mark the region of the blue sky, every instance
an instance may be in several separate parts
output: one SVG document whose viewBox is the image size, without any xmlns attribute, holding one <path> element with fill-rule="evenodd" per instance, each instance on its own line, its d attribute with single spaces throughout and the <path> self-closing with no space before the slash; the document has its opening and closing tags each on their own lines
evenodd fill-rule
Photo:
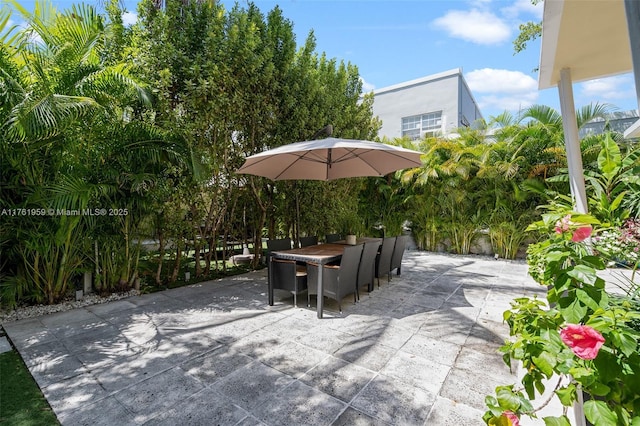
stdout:
<svg viewBox="0 0 640 426">
<path fill-rule="evenodd" d="M 357 65 L 367 90 L 377 89 L 460 67 L 485 119 L 507 110 L 514 113 L 533 104 L 544 104 L 560 110 L 557 89 L 537 90 L 537 74 L 532 70 L 538 66 L 540 51 L 540 41 L 532 42 L 525 51 L 514 56 L 512 42 L 517 35 L 519 24 L 532 20 L 539 21 L 542 15 L 543 3 L 533 6 L 529 0 L 414 0 L 410 1 L 372 0 L 258 0 L 253 1 L 265 14 L 278 4 L 286 17 L 293 22 L 298 45 L 304 42 L 310 30 L 314 30 L 318 52 L 326 52 L 328 56 Z M 638 109 L 632 74 L 626 74 L 573 85 L 576 107 L 594 102 L 611 103 L 621 110 Z M 130 11 L 126 17 L 130 21 L 136 21 L 136 0 L 125 0 L 124 5 Z M 62 10 L 71 4 L 72 0 L 52 0 Z M 22 5 L 29 9 L 33 7 L 33 1 L 23 1 Z M 224 0 L 223 3 L 229 10 L 235 2 Z"/>
</svg>

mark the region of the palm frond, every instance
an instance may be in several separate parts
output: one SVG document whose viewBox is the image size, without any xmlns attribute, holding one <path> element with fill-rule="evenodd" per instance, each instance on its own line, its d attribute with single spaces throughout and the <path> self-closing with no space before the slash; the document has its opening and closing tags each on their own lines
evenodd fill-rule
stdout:
<svg viewBox="0 0 640 426">
<path fill-rule="evenodd" d="M 617 109 L 614 105 L 606 103 L 592 103 L 582 107 L 576 112 L 578 128 L 582 128 L 583 125 L 591 121 L 596 118 L 605 119 L 607 115 Z"/>
<path fill-rule="evenodd" d="M 84 97 L 56 95 L 49 95 L 39 99 L 32 99 L 28 96 L 21 102 L 13 108 L 8 123 L 8 131 L 15 134 L 21 140 L 28 138 L 36 140 L 47 138 L 60 134 L 70 119 L 79 118 L 98 105 L 93 99 Z"/>
</svg>

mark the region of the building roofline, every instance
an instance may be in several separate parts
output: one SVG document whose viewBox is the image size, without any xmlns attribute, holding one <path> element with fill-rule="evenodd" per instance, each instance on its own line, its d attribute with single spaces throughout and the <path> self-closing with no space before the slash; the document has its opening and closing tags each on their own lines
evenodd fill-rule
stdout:
<svg viewBox="0 0 640 426">
<path fill-rule="evenodd" d="M 437 80 L 453 76 L 458 75 L 462 76 L 462 68 L 456 68 L 450 70 L 416 79 L 401 83 L 373 90 L 374 96 L 384 93 L 406 88 L 423 84 L 428 82 Z"/>
</svg>

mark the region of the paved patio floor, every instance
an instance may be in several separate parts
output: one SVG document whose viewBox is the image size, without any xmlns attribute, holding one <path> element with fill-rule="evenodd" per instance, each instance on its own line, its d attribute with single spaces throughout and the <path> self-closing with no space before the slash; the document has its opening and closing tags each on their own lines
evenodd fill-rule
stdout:
<svg viewBox="0 0 640 426">
<path fill-rule="evenodd" d="M 502 314 L 514 297 L 544 292 L 527 274 L 526 264 L 478 257 L 454 257 L 416 251 L 406 251 L 401 274 L 353 304 L 346 297 L 341 316 L 334 301 L 325 303 L 325 319 L 316 319 L 315 304 L 294 306 L 286 292 L 276 294 L 276 306 L 267 306 L 266 270 L 56 314 L 3 324 L 7 334 L 24 359 L 62 425 L 389 425 L 483 425 L 484 399 L 498 385 L 516 382 L 496 351 L 508 335 L 508 327 L 502 323 Z"/>
</svg>

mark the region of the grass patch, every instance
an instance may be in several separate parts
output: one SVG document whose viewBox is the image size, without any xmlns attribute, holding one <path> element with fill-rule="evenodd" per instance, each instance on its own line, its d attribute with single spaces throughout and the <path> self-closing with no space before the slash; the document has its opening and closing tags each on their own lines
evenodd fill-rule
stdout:
<svg viewBox="0 0 640 426">
<path fill-rule="evenodd" d="M 26 366 L 17 352 L 14 350 L 0 354 L 0 424 L 25 426 L 32 425 L 56 425 L 60 424 Z"/>
</svg>

